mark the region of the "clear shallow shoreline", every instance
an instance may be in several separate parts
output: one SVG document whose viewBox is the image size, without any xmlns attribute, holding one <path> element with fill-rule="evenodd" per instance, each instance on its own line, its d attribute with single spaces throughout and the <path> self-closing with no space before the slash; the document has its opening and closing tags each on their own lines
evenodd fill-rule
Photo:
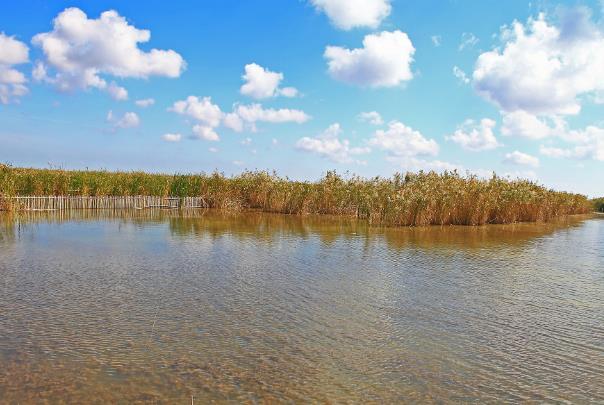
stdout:
<svg viewBox="0 0 604 405">
<path fill-rule="evenodd" d="M 229 400 L 487 402 L 523 400 L 584 402 L 604 400 L 604 272 L 604 222 L 598 217 L 583 217 L 555 223 L 456 227 L 372 228 L 362 221 L 250 213 L 226 215 L 212 211 L 187 217 L 168 212 L 138 212 L 119 215 L 85 211 L 68 213 L 31 213 L 16 219 L 0 213 L 0 268 L 3 274 L 0 298 L 0 363 L 0 396 L 12 400 L 31 401 L 65 399 L 69 401 L 152 401 Z"/>
</svg>

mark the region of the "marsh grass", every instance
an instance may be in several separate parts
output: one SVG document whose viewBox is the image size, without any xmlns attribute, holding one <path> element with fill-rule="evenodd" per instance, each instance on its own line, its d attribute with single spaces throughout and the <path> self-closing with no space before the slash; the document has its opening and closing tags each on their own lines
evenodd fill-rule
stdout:
<svg viewBox="0 0 604 405">
<path fill-rule="evenodd" d="M 230 211 L 253 209 L 270 212 L 302 215 L 307 214 L 339 215 L 366 219 L 372 224 L 395 226 L 436 225 L 478 225 L 491 223 L 540 222 L 567 215 L 587 213 L 593 211 L 593 205 L 585 196 L 550 190 L 531 181 L 506 179 L 494 176 L 490 179 L 450 172 L 439 174 L 431 172 L 396 174 L 391 178 L 378 177 L 367 179 L 356 176 L 343 177 L 331 171 L 317 182 L 295 181 L 266 172 L 246 172 L 230 178 L 221 173 L 172 175 L 136 172 L 81 171 L 15 168 L 0 164 L 0 195 L 9 196 L 120 196 L 137 195 L 191 197 L 203 197 L 210 207 Z"/>
</svg>

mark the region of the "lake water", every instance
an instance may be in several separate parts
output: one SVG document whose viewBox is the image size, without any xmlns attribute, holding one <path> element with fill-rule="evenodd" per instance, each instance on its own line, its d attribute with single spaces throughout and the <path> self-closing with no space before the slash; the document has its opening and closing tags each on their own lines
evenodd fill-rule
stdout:
<svg viewBox="0 0 604 405">
<path fill-rule="evenodd" d="M 553 224 L 501 226 L 392 229 L 369 229 L 363 222 L 250 213 L 228 216 L 216 213 L 124 212 L 113 214 L 85 211 L 72 213 L 32 214 L 18 218 L 0 213 L 0 402 L 126 402 L 205 403 L 209 401 L 424 402 L 604 402 L 604 219 L 587 216 Z"/>
</svg>

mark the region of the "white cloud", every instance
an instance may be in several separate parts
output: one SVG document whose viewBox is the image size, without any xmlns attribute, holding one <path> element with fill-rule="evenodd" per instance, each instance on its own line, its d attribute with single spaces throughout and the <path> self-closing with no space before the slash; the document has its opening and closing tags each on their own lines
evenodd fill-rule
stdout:
<svg viewBox="0 0 604 405">
<path fill-rule="evenodd" d="M 461 82 L 465 84 L 468 84 L 470 81 L 465 72 L 457 66 L 454 66 L 453 69 L 453 75 Z"/>
<path fill-rule="evenodd" d="M 369 141 L 369 145 L 377 147 L 390 153 L 390 155 L 398 157 L 413 157 L 421 155 L 428 155 L 437 156 L 439 149 L 438 144 L 432 139 L 427 139 L 419 132 L 397 121 L 389 122 L 389 127 L 387 131 L 381 130 L 377 130 Z"/>
<path fill-rule="evenodd" d="M 461 37 L 461 42 L 458 48 L 460 52 L 467 48 L 473 48 L 479 41 L 479 39 L 472 33 L 464 32 Z"/>
<path fill-rule="evenodd" d="M 209 149 L 208 147 L 208 151 L 212 153 L 217 153 L 219 150 L 218 149 L 214 147 L 210 147 Z"/>
<path fill-rule="evenodd" d="M 295 147 L 306 152 L 314 153 L 327 158 L 336 163 L 348 163 L 355 162 L 352 156 L 369 153 L 370 149 L 366 147 L 350 147 L 350 143 L 348 139 L 339 139 L 342 131 L 339 123 L 334 123 L 319 135 L 315 137 L 305 137 L 298 140 Z M 358 160 L 356 163 L 360 163 Z"/>
<path fill-rule="evenodd" d="M 540 162 L 538 158 L 522 152 L 518 151 L 513 151 L 515 152 L 505 154 L 504 163 L 523 166 L 539 167 Z"/>
<path fill-rule="evenodd" d="M 135 104 L 140 107 L 143 108 L 145 108 L 155 104 L 155 100 L 152 98 L 149 98 L 145 99 L 140 99 L 135 101 Z"/>
<path fill-rule="evenodd" d="M 249 137 L 247 137 L 239 143 L 243 144 L 242 145 L 246 146 L 251 145 L 252 141 L 253 140 Z"/>
<path fill-rule="evenodd" d="M 138 48 L 138 44 L 150 41 L 150 31 L 138 29 L 128 23 L 126 19 L 113 10 L 103 12 L 98 19 L 89 19 L 83 11 L 77 8 L 67 8 L 54 18 L 52 31 L 35 35 L 32 40 L 33 44 L 41 48 L 45 56 L 45 62 L 37 65 L 34 74 L 35 79 L 53 83 L 60 91 L 73 91 L 79 89 L 95 88 L 110 91 L 110 87 L 102 76 L 109 75 L 120 78 L 147 78 L 153 76 L 178 77 L 185 68 L 185 62 L 179 54 L 172 50 L 151 49 L 148 53 Z M 49 76 L 48 67 L 54 69 L 54 75 Z"/>
<path fill-rule="evenodd" d="M 505 136 L 515 136 L 527 138 L 535 140 L 543 139 L 549 137 L 559 134 L 565 130 L 566 123 L 554 116 L 546 118 L 540 118 L 534 115 L 521 110 L 512 112 L 503 114 L 501 133 Z"/>
<path fill-rule="evenodd" d="M 248 123 L 255 124 L 253 123 L 260 122 L 279 123 L 292 122 L 300 124 L 307 122 L 311 117 L 301 110 L 291 109 L 271 109 L 273 108 L 265 109 L 259 104 L 252 104 L 250 105 L 238 105 L 234 112 L 238 115 L 240 119 Z"/>
<path fill-rule="evenodd" d="M 556 158 L 563 158 L 578 157 L 575 151 L 571 149 L 565 149 L 557 147 L 542 146 L 540 148 L 540 153 L 545 156 Z"/>
<path fill-rule="evenodd" d="M 203 140 L 216 142 L 220 140 L 219 136 L 212 127 L 204 125 L 198 125 L 193 126 L 192 130 L 195 138 Z"/>
<path fill-rule="evenodd" d="M 178 133 L 167 133 L 163 135 L 162 134 L 162 139 L 167 142 L 180 142 L 181 138 L 182 140 L 182 135 Z"/>
<path fill-rule="evenodd" d="M 475 89 L 483 96 L 508 112 L 520 110 L 533 114 L 578 114 L 581 109 L 581 97 L 585 95 L 594 95 L 604 90 L 604 32 L 592 23 L 589 10 L 581 7 L 563 14 L 559 27 L 547 21 L 545 15 L 541 13 L 536 19 L 530 18 L 526 25 L 516 21 L 510 26 L 503 28 L 501 36 L 503 46 L 481 54 L 476 62 L 473 78 Z"/>
<path fill-rule="evenodd" d="M 196 96 L 189 96 L 184 100 L 177 101 L 167 110 L 169 111 L 192 118 L 198 123 L 191 128 L 195 138 L 210 141 L 219 141 L 220 137 L 215 130 L 221 123 L 224 117 L 224 114 L 218 105 L 212 103 L 211 97 L 205 97 L 201 98 Z"/>
<path fill-rule="evenodd" d="M 224 114 L 218 105 L 213 104 L 210 97 L 204 97 L 190 96 L 185 100 L 176 101 L 168 110 L 169 111 L 192 118 L 199 124 L 192 129 L 197 138 L 214 141 L 219 140 L 219 136 L 214 130 L 221 125 L 236 132 L 242 132 L 245 128 L 256 132 L 256 122 L 278 123 L 293 122 L 300 124 L 308 121 L 311 117 L 301 110 L 289 109 L 264 109 L 261 104 L 240 105 L 235 104 L 233 112 Z"/>
<path fill-rule="evenodd" d="M 244 123 L 237 113 L 229 113 L 224 115 L 223 121 L 223 125 L 228 128 L 236 132 L 242 132 L 244 128 Z"/>
<path fill-rule="evenodd" d="M 119 128 L 131 128 L 139 126 L 140 122 L 140 120 L 137 114 L 133 112 L 127 112 L 116 122 L 115 126 Z"/>
<path fill-rule="evenodd" d="M 286 87 L 278 89 L 278 94 L 283 96 L 289 98 L 297 97 L 299 95 L 299 91 L 296 88 L 292 87 Z"/>
<path fill-rule="evenodd" d="M 334 79 L 354 85 L 374 87 L 391 87 L 399 85 L 414 78 L 411 69 L 415 48 L 406 33 L 397 30 L 392 32 L 384 31 L 380 33 L 365 36 L 363 42 L 363 48 L 351 49 L 335 46 L 328 46 L 325 51 L 324 56 L 327 60 L 329 73 Z"/>
<path fill-rule="evenodd" d="M 295 97 L 298 93 L 297 89 L 291 87 L 287 87 L 282 89 L 278 87 L 285 76 L 281 73 L 273 72 L 255 63 L 245 65 L 245 73 L 242 77 L 245 82 L 240 89 L 241 94 L 257 99 L 262 99 L 274 97 L 280 95 L 287 97 Z"/>
<path fill-rule="evenodd" d="M 556 158 L 587 159 L 591 159 L 599 161 L 604 161 L 604 128 L 589 126 L 582 130 L 578 130 L 570 131 L 562 136 L 567 141 L 574 143 L 575 146 L 560 148 L 562 147 L 546 146 L 542 145 L 540 148 L 540 153 L 545 156 Z"/>
<path fill-rule="evenodd" d="M 310 0 L 317 10 L 324 12 L 329 18 L 332 24 L 340 29 L 347 30 L 357 27 L 362 27 L 377 28 L 383 20 L 390 14 L 391 10 L 390 0 Z"/>
<path fill-rule="evenodd" d="M 122 101 L 128 99 L 128 93 L 126 89 L 117 85 L 114 81 L 107 87 L 107 91 L 112 98 L 116 100 Z"/>
<path fill-rule="evenodd" d="M 14 69 L 9 68 L 0 66 L 0 83 L 11 84 L 24 84 L 27 80 L 24 75 L 24 74 Z"/>
<path fill-rule="evenodd" d="M 23 73 L 13 68 L 13 66 L 28 62 L 28 55 L 29 49 L 25 44 L 0 32 L 0 104 L 6 104 L 28 93 L 28 89 L 24 84 L 28 81 Z"/>
<path fill-rule="evenodd" d="M 137 114 L 133 112 L 127 112 L 121 117 L 115 117 L 112 111 L 110 110 L 107 115 L 107 122 L 112 123 L 113 125 L 113 130 L 122 129 L 132 128 L 136 127 L 140 125 L 140 120 Z"/>
<path fill-rule="evenodd" d="M 367 122 L 373 125 L 382 125 L 384 121 L 379 113 L 375 111 L 370 111 L 372 112 L 361 112 L 358 117 L 359 120 L 363 122 Z"/>
<path fill-rule="evenodd" d="M 29 59 L 28 56 L 29 50 L 26 44 L 2 33 L 0 33 L 0 65 L 15 65 L 27 63 Z"/>
<path fill-rule="evenodd" d="M 211 97 L 205 97 L 201 98 L 194 96 L 189 96 L 186 100 L 176 101 L 168 110 L 178 114 L 188 116 L 204 124 L 209 127 L 214 128 L 219 126 L 223 117 L 223 114 L 219 106 L 212 103 Z"/>
<path fill-rule="evenodd" d="M 432 37 L 431 35 L 431 40 L 434 46 L 436 47 L 440 47 L 442 42 L 442 37 L 439 35 L 433 35 Z"/>
<path fill-rule="evenodd" d="M 471 119 L 467 120 L 451 135 L 445 138 L 458 144 L 463 148 L 470 151 L 480 151 L 491 150 L 501 146 L 495 136 L 493 130 L 497 123 L 492 119 L 484 118 L 478 123 Z"/>
</svg>

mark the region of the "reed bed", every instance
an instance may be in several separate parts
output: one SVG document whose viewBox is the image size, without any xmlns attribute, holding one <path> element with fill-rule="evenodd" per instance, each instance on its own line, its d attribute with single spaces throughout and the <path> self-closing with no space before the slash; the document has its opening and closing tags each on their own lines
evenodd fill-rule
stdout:
<svg viewBox="0 0 604 405">
<path fill-rule="evenodd" d="M 587 213 L 593 211 L 593 204 L 583 195 L 554 191 L 527 180 L 512 180 L 494 176 L 490 179 L 450 172 L 439 174 L 431 172 L 396 174 L 391 178 L 378 177 L 367 179 L 355 176 L 341 176 L 331 171 L 317 182 L 294 181 L 266 172 L 247 172 L 230 178 L 220 173 L 173 175 L 136 172 L 84 171 L 15 168 L 0 164 L 0 196 L 80 196 L 84 197 L 113 196 L 201 197 L 205 206 L 230 211 L 253 209 L 269 212 L 303 215 L 308 214 L 338 215 L 366 219 L 372 224 L 392 226 L 449 225 L 479 225 L 493 223 L 540 222 L 567 215 Z"/>
</svg>

